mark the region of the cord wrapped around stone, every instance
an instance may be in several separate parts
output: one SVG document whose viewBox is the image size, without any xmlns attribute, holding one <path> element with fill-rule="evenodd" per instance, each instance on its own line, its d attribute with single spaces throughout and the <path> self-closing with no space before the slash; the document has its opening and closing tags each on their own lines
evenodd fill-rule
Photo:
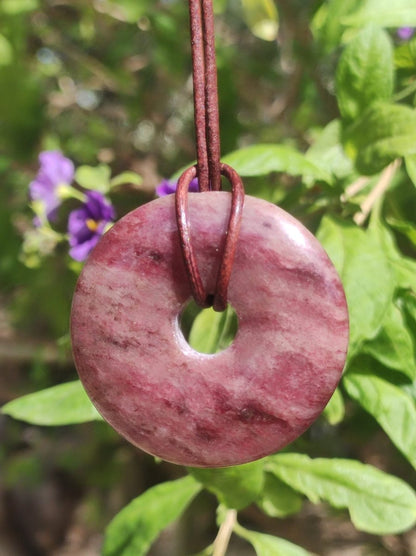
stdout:
<svg viewBox="0 0 416 556">
<path fill-rule="evenodd" d="M 224 311 L 227 305 L 227 293 L 241 221 L 244 202 L 244 188 L 241 179 L 235 170 L 222 162 L 220 168 L 221 175 L 225 176 L 231 184 L 231 203 L 230 214 L 219 266 L 215 288 L 215 292 L 207 292 L 201 279 L 191 240 L 191 225 L 188 213 L 188 190 L 190 182 L 197 176 L 197 167 L 193 166 L 187 169 L 180 177 L 177 186 L 175 202 L 176 216 L 180 240 L 181 251 L 194 299 L 202 307 L 212 307 L 217 311 Z"/>
</svg>

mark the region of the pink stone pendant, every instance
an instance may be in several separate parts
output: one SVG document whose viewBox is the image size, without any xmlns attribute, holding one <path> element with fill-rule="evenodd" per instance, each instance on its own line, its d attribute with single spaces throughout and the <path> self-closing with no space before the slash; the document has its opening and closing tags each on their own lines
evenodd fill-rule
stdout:
<svg viewBox="0 0 416 556">
<path fill-rule="evenodd" d="M 302 434 L 321 413 L 335 389 L 343 371 L 348 342 L 348 318 L 346 302 L 340 279 L 319 242 L 295 219 L 279 208 L 265 201 L 246 195 L 241 226 L 228 292 L 228 300 L 238 315 L 238 332 L 232 344 L 222 352 L 212 355 L 198 353 L 189 346 L 182 334 L 179 324 L 181 313 L 190 300 L 191 292 L 180 250 L 173 194 L 141 206 L 124 217 L 105 234 L 90 256 L 79 279 L 73 301 L 71 325 L 74 358 L 81 380 L 98 411 L 121 435 L 143 450 L 168 461 L 187 466 L 218 467 L 242 464 L 276 452 Z M 189 193 L 189 210 L 193 246 L 203 281 L 209 292 L 214 287 L 220 252 L 227 226 L 231 195 L 225 192 Z"/>
</svg>

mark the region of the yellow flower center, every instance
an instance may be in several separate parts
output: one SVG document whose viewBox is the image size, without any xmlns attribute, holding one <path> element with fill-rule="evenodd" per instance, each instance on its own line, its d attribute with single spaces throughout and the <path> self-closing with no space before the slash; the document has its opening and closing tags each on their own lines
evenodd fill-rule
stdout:
<svg viewBox="0 0 416 556">
<path fill-rule="evenodd" d="M 99 223 L 93 219 L 87 219 L 86 221 L 86 225 L 90 231 L 94 232 L 98 229 Z"/>
</svg>

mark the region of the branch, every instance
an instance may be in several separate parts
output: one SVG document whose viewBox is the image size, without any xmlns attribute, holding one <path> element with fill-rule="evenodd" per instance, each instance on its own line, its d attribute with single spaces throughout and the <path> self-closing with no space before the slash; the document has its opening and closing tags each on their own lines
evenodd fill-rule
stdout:
<svg viewBox="0 0 416 556">
<path fill-rule="evenodd" d="M 20 364 L 31 362 L 36 359 L 40 359 L 47 364 L 56 364 L 60 363 L 68 366 L 71 362 L 71 358 L 65 351 L 61 351 L 53 342 L 36 342 L 20 339 L 0 339 L 0 363 L 9 362 Z"/>
<path fill-rule="evenodd" d="M 389 187 L 394 176 L 401 163 L 401 160 L 397 159 L 384 169 L 380 176 L 380 179 L 360 206 L 361 211 L 355 214 L 353 220 L 358 225 L 362 225 L 365 221 L 378 199 L 380 199 Z"/>
<path fill-rule="evenodd" d="M 226 514 L 225 518 L 220 527 L 216 538 L 213 544 L 213 556 L 225 556 L 228 547 L 229 541 L 233 531 L 234 526 L 236 522 L 237 515 L 237 511 L 233 509 L 229 509 Z"/>
<path fill-rule="evenodd" d="M 341 196 L 341 202 L 345 202 L 356 195 L 366 187 L 370 180 L 370 178 L 365 176 L 361 176 L 355 181 L 346 188 L 344 193 Z"/>
</svg>

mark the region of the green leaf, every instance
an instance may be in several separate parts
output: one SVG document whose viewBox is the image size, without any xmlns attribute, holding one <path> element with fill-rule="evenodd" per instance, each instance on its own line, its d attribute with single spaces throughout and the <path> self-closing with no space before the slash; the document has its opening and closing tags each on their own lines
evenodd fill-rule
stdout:
<svg viewBox="0 0 416 556">
<path fill-rule="evenodd" d="M 339 44 L 343 42 L 343 36 L 345 28 L 342 22 L 343 17 L 355 12 L 357 6 L 362 0 L 332 0 L 329 2 L 324 2 L 317 11 L 314 16 L 311 25 L 312 32 L 315 38 L 323 48 L 324 52 L 328 53 L 335 49 Z"/>
<path fill-rule="evenodd" d="M 217 14 L 222 14 L 226 9 L 226 5 L 227 7 L 228 0 L 214 0 L 213 3 L 214 13 Z"/>
<path fill-rule="evenodd" d="M 394 261 L 394 268 L 398 283 L 400 285 L 404 288 L 408 288 L 415 292 L 416 292 L 416 261 L 407 257 L 402 256 Z"/>
<path fill-rule="evenodd" d="M 136 0 L 108 0 L 109 7 L 106 11 L 109 15 L 121 20 L 136 24 L 141 17 L 146 16 L 149 12 L 149 8 L 153 0 L 140 0 L 140 3 Z M 111 9 L 111 5 L 115 6 L 115 9 Z"/>
<path fill-rule="evenodd" d="M 409 155 L 405 157 L 405 162 L 406 170 L 413 184 L 416 186 L 416 154 L 412 154 L 414 155 Z"/>
<path fill-rule="evenodd" d="M 416 42 L 415 38 L 410 40 L 403 43 L 395 48 L 394 55 L 394 62 L 396 68 L 412 70 L 416 69 Z M 395 95 L 395 99 L 398 100 L 405 98 L 414 92 L 416 85 L 414 81 L 412 81 L 405 87 Z"/>
<path fill-rule="evenodd" d="M 132 171 L 125 171 L 111 179 L 110 183 L 111 187 L 116 187 L 120 185 L 128 184 L 132 184 L 137 186 L 142 185 L 143 181 L 142 177 L 138 174 Z"/>
<path fill-rule="evenodd" d="M 282 518 L 299 512 L 302 506 L 303 501 L 301 496 L 294 490 L 275 476 L 270 473 L 266 473 L 263 491 L 259 500 L 257 500 L 257 505 L 268 515 L 274 517 Z"/>
<path fill-rule="evenodd" d="M 260 533 L 243 528 L 241 525 L 237 524 L 234 529 L 237 534 L 252 544 L 256 552 L 257 556 L 311 556 L 311 553 L 301 547 L 281 538 L 266 534 Z"/>
<path fill-rule="evenodd" d="M 279 18 L 277 9 L 273 0 L 241 0 L 243 9 L 243 16 L 248 26 L 254 35 L 266 41 L 274 41 L 277 37 L 279 26 Z"/>
<path fill-rule="evenodd" d="M 300 175 L 330 182 L 332 177 L 326 172 L 307 159 L 305 155 L 293 148 L 285 145 L 259 144 L 240 149 L 229 154 L 223 157 L 222 161 L 231 166 L 242 176 L 261 176 L 266 175 L 271 172 L 283 172 L 293 175 Z"/>
<path fill-rule="evenodd" d="M 213 552 L 213 544 L 206 546 L 202 551 L 201 551 L 195 554 L 192 554 L 192 556 L 212 556 Z"/>
<path fill-rule="evenodd" d="M 317 236 L 328 253 L 340 275 L 346 294 L 350 318 L 350 356 L 359 349 L 363 341 L 373 338 L 377 335 L 386 312 L 392 302 L 395 285 L 394 273 L 382 246 L 368 233 L 351 224 L 335 220 L 329 217 L 324 217 L 319 228 Z"/>
<path fill-rule="evenodd" d="M 131 502 L 116 515 L 107 528 L 103 548 L 103 556 L 142 556 L 147 554 L 148 550 L 161 531 L 180 516 L 202 487 L 190 476 L 188 476 L 177 480 L 163 483 L 149 489 Z"/>
<path fill-rule="evenodd" d="M 15 15 L 19 14 L 23 12 L 27 12 L 32 11 L 38 8 L 39 4 L 38 0 L 2 0 L 0 6 L 0 10 L 6 14 L 11 15 Z"/>
<path fill-rule="evenodd" d="M 360 27 L 365 25 L 370 21 L 377 25 L 384 27 L 416 26 L 416 6 L 414 0 L 394 0 L 394 3 L 390 0 L 365 0 L 358 3 L 358 8 L 356 12 L 342 18 L 342 23 L 346 25 L 356 26 Z"/>
<path fill-rule="evenodd" d="M 363 346 L 363 352 L 371 355 L 385 366 L 402 372 L 411 379 L 416 378 L 416 363 L 415 359 L 413 337 L 407 327 L 406 321 L 400 309 L 395 304 L 391 304 L 385 316 L 380 330 L 378 334 L 374 339 Z"/>
<path fill-rule="evenodd" d="M 395 230 L 401 233 L 406 236 L 413 245 L 416 246 L 416 225 L 411 222 L 404 220 L 400 219 L 400 220 L 392 217 L 388 217 L 387 221 L 390 226 Z"/>
<path fill-rule="evenodd" d="M 292 487 L 306 495 L 314 503 L 324 500 L 336 508 L 348 508 L 352 521 L 357 529 L 374 534 L 393 534 L 409 530 L 416 522 L 416 495 L 409 485 L 397 478 L 368 465 L 363 464 L 355 460 L 339 459 L 310 458 L 306 455 L 285 453 L 269 457 L 266 468 Z"/>
<path fill-rule="evenodd" d="M 403 306 L 403 308 L 407 316 L 412 320 L 414 325 L 416 326 L 416 297 L 415 292 L 409 291 L 402 291 L 401 294 L 400 300 Z M 416 262 L 415 265 L 416 267 Z"/>
<path fill-rule="evenodd" d="M 313 143 L 306 153 L 306 158 L 324 170 L 330 175 L 332 174 L 339 178 L 344 178 L 353 173 L 353 165 L 352 161 L 346 154 L 342 145 L 341 137 L 341 120 L 335 119 L 330 122 L 321 132 L 317 139 Z"/>
<path fill-rule="evenodd" d="M 35 393 L 29 394 L 8 403 L 2 407 L 1 412 L 19 420 L 42 426 L 57 426 L 75 424 L 102 419 L 88 397 L 80 381 L 77 380 L 52 387 Z"/>
<path fill-rule="evenodd" d="M 233 467 L 213 469 L 190 468 L 189 472 L 210 491 L 216 495 L 220 503 L 231 509 L 242 509 L 257 499 L 263 487 L 264 479 L 263 469 L 264 463 L 263 459 L 254 462 Z"/>
<path fill-rule="evenodd" d="M 11 64 L 11 63 L 13 59 L 13 50 L 11 45 L 7 38 L 4 35 L 0 34 L 0 66 L 7 65 Z"/>
<path fill-rule="evenodd" d="M 369 413 L 373 416 L 396 446 L 416 469 L 416 409 L 415 404 L 408 394 L 396 386 L 385 380 L 374 375 L 356 372 L 352 369 L 344 376 L 343 383 L 345 388 L 349 395 L 354 399 Z M 360 363 L 353 362 L 358 371 L 368 371 L 364 362 L 360 359 Z"/>
<path fill-rule="evenodd" d="M 330 400 L 324 410 L 323 414 L 327 420 L 331 425 L 336 425 L 342 421 L 345 415 L 345 407 L 342 395 L 338 387 L 334 392 Z"/>
<path fill-rule="evenodd" d="M 341 113 L 344 118 L 354 120 L 371 104 L 377 101 L 390 101 L 393 92 L 394 70 L 392 43 L 387 33 L 379 27 L 369 24 L 350 42 L 343 52 L 338 65 L 336 76 L 337 99 Z"/>
<path fill-rule="evenodd" d="M 393 235 L 389 229 L 381 222 L 380 218 L 376 218 L 372 217 L 370 221 L 370 225 L 367 233 L 380 245 L 386 256 L 390 266 L 394 274 L 394 278 L 397 288 L 405 289 L 409 289 L 416 292 L 416 261 L 404 256 L 398 249 Z"/>
<path fill-rule="evenodd" d="M 110 190 L 110 182 L 111 170 L 109 166 L 104 164 L 101 164 L 95 167 L 86 165 L 82 165 L 78 167 L 75 173 L 75 181 L 82 187 L 86 189 L 98 191 L 105 194 Z"/>
<path fill-rule="evenodd" d="M 370 106 L 365 112 L 345 133 L 345 148 L 348 154 L 354 159 L 358 171 L 367 175 L 377 173 L 394 160 L 401 157 L 416 154 L 416 110 L 404 105 L 382 103 L 378 102 Z"/>
<path fill-rule="evenodd" d="M 222 312 L 217 312 L 210 308 L 201 311 L 194 320 L 189 337 L 188 342 L 192 348 L 201 353 L 215 353 L 224 349 L 229 346 L 235 336 L 236 331 L 238 326 L 236 313 L 229 305 L 226 310 Z"/>
</svg>

